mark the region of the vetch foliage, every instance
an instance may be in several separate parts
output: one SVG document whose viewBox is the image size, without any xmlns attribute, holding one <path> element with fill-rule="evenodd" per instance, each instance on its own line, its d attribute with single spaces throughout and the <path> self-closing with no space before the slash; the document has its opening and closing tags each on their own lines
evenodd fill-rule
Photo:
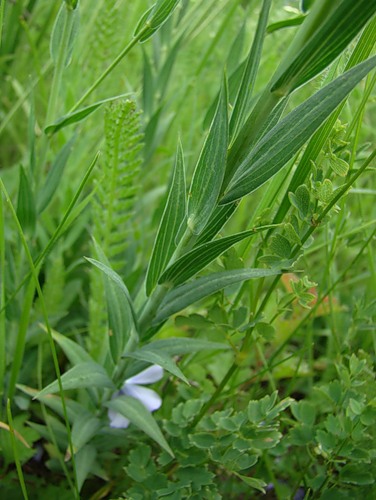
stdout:
<svg viewBox="0 0 376 500">
<path fill-rule="evenodd" d="M 375 485 L 375 299 L 374 131 L 372 127 L 376 58 L 376 2 L 372 0 L 256 1 L 209 0 L 205 2 L 158 0 L 154 3 L 99 0 L 95 2 L 37 0 L 0 3 L 0 124 L 0 462 L 3 497 L 28 498 L 35 490 L 39 498 L 219 499 L 224 498 L 374 498 Z"/>
</svg>

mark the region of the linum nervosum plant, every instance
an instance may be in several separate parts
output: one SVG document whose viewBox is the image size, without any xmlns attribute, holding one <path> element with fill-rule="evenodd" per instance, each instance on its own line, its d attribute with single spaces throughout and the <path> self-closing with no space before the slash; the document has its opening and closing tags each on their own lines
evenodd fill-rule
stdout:
<svg viewBox="0 0 376 500">
<path fill-rule="evenodd" d="M 0 457 L 2 498 L 39 498 L 216 499 L 222 498 L 335 499 L 374 498 L 376 473 L 375 298 L 376 272 L 373 243 L 375 237 L 374 188 L 375 143 L 374 120 L 376 0 L 256 0 L 167 0 L 127 2 L 122 0 L 2 1 L 0 10 L 1 133 L 0 262 Z"/>
</svg>

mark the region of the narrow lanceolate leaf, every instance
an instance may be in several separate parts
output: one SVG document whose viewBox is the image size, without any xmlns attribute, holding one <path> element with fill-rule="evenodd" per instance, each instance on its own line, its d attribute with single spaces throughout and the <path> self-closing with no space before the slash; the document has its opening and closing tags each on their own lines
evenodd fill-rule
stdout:
<svg viewBox="0 0 376 500">
<path fill-rule="evenodd" d="M 126 418 L 155 441 L 166 451 L 173 457 L 174 456 L 173 452 L 168 444 L 155 420 L 142 403 L 136 399 L 128 396 L 120 396 L 106 403 L 105 403 L 107 407 L 114 411 L 119 413 Z"/>
<path fill-rule="evenodd" d="M 128 290 L 121 277 L 106 264 L 90 258 L 85 259 L 100 269 L 105 275 L 105 290 L 107 306 L 109 327 L 111 332 L 109 340 L 112 357 L 115 363 L 119 361 L 129 340 L 132 338 L 137 339 L 137 317 L 133 307 L 133 303 Z M 96 247 L 97 251 L 101 260 L 106 259 L 98 246 Z"/>
<path fill-rule="evenodd" d="M 72 440 L 74 452 L 76 453 L 92 439 L 98 432 L 101 426 L 101 421 L 88 411 L 82 411 L 74 420 L 72 428 Z M 70 452 L 69 447 L 66 454 L 66 459 L 70 459 Z"/>
<path fill-rule="evenodd" d="M 167 354 L 165 352 L 152 349 L 147 346 L 141 349 L 139 349 L 128 354 L 126 356 L 140 361 L 144 361 L 151 364 L 156 364 L 160 366 L 173 375 L 180 379 L 184 382 L 189 385 L 189 381 L 188 380 L 176 364 L 174 360 Z"/>
<path fill-rule="evenodd" d="M 62 4 L 55 21 L 51 36 L 50 45 L 50 52 L 54 65 L 58 63 L 61 48 L 67 39 L 65 58 L 64 62 L 66 67 L 70 62 L 75 42 L 78 33 L 79 23 L 79 9 L 73 8 L 75 9 L 70 8 L 66 5 Z"/>
<path fill-rule="evenodd" d="M 153 325 L 157 325 L 166 320 L 174 314 L 184 309 L 194 303 L 210 295 L 219 291 L 228 286 L 240 283 L 246 280 L 277 275 L 281 271 L 266 269 L 239 269 L 216 273 L 198 279 L 173 289 L 166 295 L 157 312 Z"/>
<path fill-rule="evenodd" d="M 213 239 L 231 217 L 235 211 L 239 203 L 235 202 L 236 203 L 219 206 L 216 207 L 203 231 L 200 235 L 195 245 L 198 246 Z"/>
<path fill-rule="evenodd" d="M 179 144 L 176 157 L 175 168 L 168 197 L 156 238 L 147 274 L 146 283 L 146 291 L 148 296 L 154 288 L 161 274 L 165 268 L 176 248 L 177 241 L 176 240 L 180 228 L 186 216 L 186 192 L 185 175 L 183 153 L 180 142 Z"/>
<path fill-rule="evenodd" d="M 301 25 L 305 19 L 306 15 L 298 15 L 298 16 L 280 21 L 268 25 L 267 29 L 267 33 L 269 34 L 279 30 L 295 26 Z"/>
<path fill-rule="evenodd" d="M 257 228 L 239 233 L 202 244 L 196 247 L 192 250 L 184 255 L 171 265 L 162 275 L 159 281 L 159 285 L 167 282 L 176 285 L 183 283 L 203 269 L 211 262 L 227 250 L 236 243 L 246 238 L 254 235 L 261 231 L 269 228 L 269 226 Z"/>
<path fill-rule="evenodd" d="M 19 176 L 19 188 L 18 193 L 17 212 L 17 216 L 22 227 L 24 231 L 33 231 L 35 227 L 36 221 L 36 213 L 35 200 L 32 187 L 30 178 L 25 172 L 24 168 L 20 165 Z"/>
<path fill-rule="evenodd" d="M 220 97 L 215 115 L 203 147 L 194 172 L 190 189 L 188 208 L 188 226 L 194 234 L 199 234 L 204 228 L 210 217 L 217 202 L 224 175 L 228 142 L 227 92 L 227 86 L 224 80 Z"/>
<path fill-rule="evenodd" d="M 49 204 L 59 185 L 61 179 L 63 175 L 64 170 L 73 147 L 75 137 L 74 135 L 63 147 L 59 152 L 49 171 L 45 182 L 38 197 L 38 213 L 42 213 L 46 209 Z"/>
<path fill-rule="evenodd" d="M 62 117 L 52 124 L 47 126 L 43 131 L 48 135 L 52 135 L 67 126 L 78 122 L 82 120 L 91 114 L 101 106 L 106 103 L 129 96 L 131 94 L 127 93 L 123 94 L 98 101 L 95 103 L 86 107 L 80 109 Z"/>
<path fill-rule="evenodd" d="M 303 47 L 272 87 L 271 91 L 282 95 L 286 95 L 314 77 L 328 66 L 346 47 L 360 31 L 376 11 L 376 2 L 368 0 L 344 0 L 331 14 L 328 18 L 319 28 Z"/>
<path fill-rule="evenodd" d="M 113 383 L 102 366 L 93 362 L 79 363 L 62 375 L 61 379 L 62 385 L 64 390 L 88 388 L 115 388 Z M 33 397 L 36 399 L 47 394 L 52 394 L 59 391 L 59 385 L 57 380 L 56 380 L 50 384 Z"/>
<path fill-rule="evenodd" d="M 82 347 L 77 343 L 70 339 L 65 335 L 63 335 L 52 329 L 52 335 L 54 340 L 60 347 L 71 364 L 74 365 L 84 362 L 94 362 L 94 361 L 83 347 Z"/>
<path fill-rule="evenodd" d="M 271 3 L 271 0 L 264 0 L 260 14 L 256 32 L 252 46 L 248 56 L 246 65 L 241 84 L 234 105 L 230 123 L 230 133 L 231 137 L 235 136 L 238 129 L 243 123 L 245 114 L 247 113 L 249 100 L 253 90 L 261 57 L 262 50 Z"/>
<path fill-rule="evenodd" d="M 350 92 L 376 65 L 376 55 L 366 61 L 356 66 L 342 75 L 322 89 L 296 108 L 263 137 L 238 168 L 230 184 L 228 189 L 220 203 L 224 204 L 232 202 L 250 193 L 259 187 L 279 171 L 296 153 Z"/>
<path fill-rule="evenodd" d="M 147 349 L 165 353 L 173 356 L 194 353 L 206 350 L 226 350 L 231 348 L 227 343 L 214 342 L 195 338 L 169 338 L 167 339 L 160 339 L 148 344 Z M 145 348 L 141 348 L 143 351 Z"/>
</svg>

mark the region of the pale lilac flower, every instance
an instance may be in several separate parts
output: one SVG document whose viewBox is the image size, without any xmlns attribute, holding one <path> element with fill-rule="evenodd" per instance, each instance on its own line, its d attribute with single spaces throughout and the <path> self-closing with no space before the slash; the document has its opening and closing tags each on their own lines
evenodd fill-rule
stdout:
<svg viewBox="0 0 376 500">
<path fill-rule="evenodd" d="M 138 374 L 128 379 L 126 379 L 120 391 L 117 392 L 113 397 L 115 398 L 122 395 L 130 396 L 138 400 L 151 412 L 152 412 L 160 408 L 162 401 L 159 395 L 153 390 L 143 387 L 141 385 L 155 383 L 163 378 L 163 368 L 158 365 L 153 365 Z M 129 420 L 117 412 L 110 409 L 108 412 L 108 416 L 110 420 L 110 426 L 113 428 L 127 428 L 130 422 Z"/>
</svg>

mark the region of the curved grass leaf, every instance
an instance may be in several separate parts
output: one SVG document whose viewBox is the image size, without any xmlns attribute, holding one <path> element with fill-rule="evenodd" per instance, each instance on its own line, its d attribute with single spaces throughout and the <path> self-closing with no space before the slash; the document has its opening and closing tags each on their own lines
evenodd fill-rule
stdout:
<svg viewBox="0 0 376 500">
<path fill-rule="evenodd" d="M 168 282 L 177 285 L 183 283 L 207 266 L 211 262 L 227 250 L 236 243 L 246 238 L 254 235 L 261 231 L 269 228 L 269 226 L 257 228 L 239 233 L 202 244 L 196 247 L 192 250 L 184 255 L 171 265 L 160 277 L 159 284 Z"/>
<path fill-rule="evenodd" d="M 228 142 L 227 92 L 227 83 L 224 81 L 221 91 L 220 97 L 215 115 L 195 168 L 190 189 L 188 207 L 188 226 L 194 234 L 199 234 L 204 228 L 210 217 L 217 202 L 224 175 Z"/>
<path fill-rule="evenodd" d="M 43 131 L 48 135 L 52 135 L 69 125 L 76 123 L 82 120 L 91 114 L 101 106 L 106 103 L 129 96 L 131 94 L 127 93 L 123 94 L 98 101 L 88 106 L 77 110 L 62 117 L 52 124 L 47 126 Z"/>
<path fill-rule="evenodd" d="M 227 343 L 225 344 L 194 338 L 176 338 L 160 339 L 148 344 L 147 349 L 165 353 L 173 356 L 199 352 L 203 350 L 226 350 L 231 348 Z"/>
<path fill-rule="evenodd" d="M 114 362 L 117 363 L 123 354 L 128 341 L 133 337 L 136 338 L 137 334 L 134 329 L 138 330 L 137 317 L 133 307 L 133 303 L 127 288 L 120 276 L 107 265 L 94 259 L 87 258 L 85 259 L 100 269 L 105 275 L 105 290 L 107 305 L 109 326 L 112 333 L 109 338 L 111 352 Z M 101 259 L 104 260 L 105 256 L 97 244 L 96 249 Z"/>
<path fill-rule="evenodd" d="M 76 365 L 61 376 L 62 385 L 64 390 L 88 388 L 115 388 L 113 383 L 102 366 L 93 362 L 86 362 L 84 363 L 80 363 Z M 50 384 L 35 395 L 33 399 L 37 399 L 42 396 L 55 393 L 59 391 L 58 381 L 56 380 Z"/>
<path fill-rule="evenodd" d="M 43 212 L 50 202 L 57 189 L 61 179 L 67 162 L 73 147 L 74 142 L 76 137 L 74 135 L 62 148 L 57 155 L 55 160 L 52 165 L 49 171 L 45 182 L 42 188 L 38 197 L 38 204 L 37 208 L 39 214 Z"/>
<path fill-rule="evenodd" d="M 266 32 L 269 34 L 279 30 L 295 26 L 301 25 L 305 19 L 306 15 L 298 15 L 298 16 L 280 21 L 268 25 Z"/>
<path fill-rule="evenodd" d="M 24 231 L 33 232 L 35 227 L 36 221 L 36 212 L 35 199 L 32 187 L 31 182 L 23 167 L 24 166 L 20 166 L 19 173 L 19 187 L 18 191 L 17 212 L 17 216 L 22 227 Z"/>
<path fill-rule="evenodd" d="M 261 139 L 261 140 L 244 160 L 236 172 L 220 204 L 230 203 L 250 193 L 259 187 L 274 175 L 287 163 L 350 92 L 376 65 L 376 55 L 366 61 L 356 66 L 339 77 L 308 99 L 290 113 Z"/>
<path fill-rule="evenodd" d="M 286 95 L 313 78 L 328 66 L 346 47 L 351 41 L 360 31 L 376 11 L 376 2 L 368 0 L 344 0 L 337 8 L 332 11 L 328 18 L 309 39 L 291 63 L 273 85 L 271 91 L 279 94 Z"/>
<path fill-rule="evenodd" d="M 93 360 L 84 348 L 66 336 L 61 334 L 54 330 L 52 330 L 52 336 L 54 340 L 60 347 L 71 364 L 74 365 L 84 362 L 94 362 Z"/>
<path fill-rule="evenodd" d="M 189 385 L 189 381 L 188 380 L 176 364 L 175 362 L 169 355 L 162 351 L 150 348 L 148 346 L 127 354 L 126 356 L 140 361 L 144 361 L 151 364 L 156 364 L 160 366 L 173 375 L 180 379 L 184 382 Z"/>
<path fill-rule="evenodd" d="M 236 270 L 224 271 L 200 278 L 173 289 L 167 294 L 160 306 L 153 322 L 153 325 L 157 325 L 167 319 L 174 314 L 184 309 L 190 305 L 214 293 L 219 291 L 228 286 L 242 282 L 246 280 L 276 275 L 282 272 L 278 270 L 262 269 L 238 269 Z"/>
<path fill-rule="evenodd" d="M 232 113 L 229 127 L 230 131 L 230 136 L 233 137 L 241 125 L 243 124 L 244 116 L 248 109 L 249 100 L 252 94 L 260 62 L 264 39 L 265 37 L 267 23 L 271 4 L 271 0 L 264 0 L 261 10 L 255 35 L 248 57 L 241 84 L 237 94 Z"/>
<path fill-rule="evenodd" d="M 155 420 L 142 403 L 133 397 L 125 396 L 120 396 L 104 404 L 109 408 L 121 414 L 160 445 L 168 453 L 174 458 L 173 452 L 168 444 Z"/>
<path fill-rule="evenodd" d="M 185 175 L 183 153 L 181 145 L 179 142 L 176 158 L 174 174 L 171 183 L 171 187 L 156 238 L 147 274 L 146 283 L 146 293 L 149 295 L 157 283 L 160 276 L 170 259 L 176 247 L 176 237 L 179 233 L 179 229 L 186 216 L 186 192 Z"/>
<path fill-rule="evenodd" d="M 67 5 L 62 4 L 55 21 L 52 32 L 50 42 L 50 51 L 51 57 L 55 65 L 57 65 L 60 54 L 61 48 L 64 43 L 64 37 L 68 38 L 64 63 L 66 67 L 70 63 L 75 41 L 78 33 L 80 15 L 79 17 L 79 9 L 72 9 Z"/>
<path fill-rule="evenodd" d="M 85 410 L 75 417 L 72 427 L 72 440 L 74 453 L 76 453 L 92 439 L 97 433 L 101 427 L 101 421 L 88 411 Z M 66 459 L 70 457 L 70 451 L 68 448 L 66 455 Z"/>
</svg>

